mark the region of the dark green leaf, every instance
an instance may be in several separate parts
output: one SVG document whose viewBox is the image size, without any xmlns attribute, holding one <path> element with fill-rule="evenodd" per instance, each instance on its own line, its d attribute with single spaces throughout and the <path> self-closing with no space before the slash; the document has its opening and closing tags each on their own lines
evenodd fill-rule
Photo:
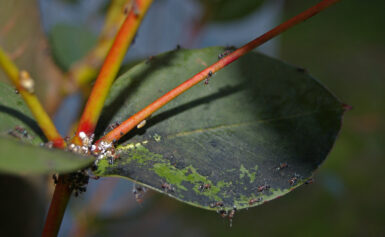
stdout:
<svg viewBox="0 0 385 237">
<path fill-rule="evenodd" d="M 34 119 L 29 109 L 26 105 L 21 96 L 22 95 L 16 94 L 16 89 L 6 83 L 0 82 L 0 135 L 4 136 L 5 135 L 16 138 L 22 140 L 27 143 L 31 143 L 37 145 L 45 141 L 45 137 L 37 124 Z"/>
<path fill-rule="evenodd" d="M 91 163 L 93 159 L 84 157 L 80 157 L 72 153 L 62 151 L 53 149 L 49 150 L 39 146 L 44 140 L 44 136 L 36 123 L 33 119 L 29 110 L 19 94 L 16 94 L 14 88 L 0 81 L 0 168 L 0 172 L 16 174 L 36 174 L 52 172 L 67 172 L 81 168 Z M 23 143 L 12 140 L 17 139 L 24 142 Z"/>
<path fill-rule="evenodd" d="M 340 128 L 344 110 L 342 103 L 318 82 L 312 78 L 303 70 L 257 53 L 250 53 L 217 73 L 209 80 L 209 84 L 200 83 L 159 110 L 148 121 L 144 128 L 133 130 L 118 147 L 121 157 L 111 166 L 105 159 L 99 163 L 98 176 L 122 176 L 195 206 L 213 210 L 210 206 L 217 202 L 223 202 L 225 211 L 231 209 L 235 206 L 239 209 L 255 206 L 283 195 L 302 184 L 308 179 L 324 160 L 332 147 Z M 99 132 L 104 130 L 109 123 L 124 120 L 168 91 L 214 62 L 224 49 L 216 47 L 197 50 L 179 50 L 160 55 L 149 61 L 139 64 L 131 69 L 116 81 L 108 98 L 99 127 Z M 270 186 L 269 190 L 257 190 L 264 185 Z M 287 163 L 288 167 L 278 168 L 282 165 Z M 260 202 L 249 201 L 263 198 Z"/>
<path fill-rule="evenodd" d="M 200 0 L 204 8 L 204 16 L 210 21 L 220 22 L 227 21 L 235 20 L 246 16 L 250 14 L 260 7 L 264 0 L 240 0 L 236 1 L 230 0 Z"/>
<path fill-rule="evenodd" d="M 45 174 L 50 172 L 61 173 L 65 173 L 83 168 L 93 162 L 93 157 L 81 157 L 69 152 L 56 149 L 49 149 L 19 142 L 8 138 L 0 137 L 0 172 L 5 173 L 25 175 L 23 174 Z"/>
<path fill-rule="evenodd" d="M 79 60 L 85 56 L 88 51 L 92 49 L 95 44 L 97 39 L 95 35 L 88 31 L 85 27 L 63 24 L 58 24 L 53 27 L 49 35 L 52 48 L 53 55 L 57 64 L 65 70 L 67 70 L 70 68 L 71 64 Z"/>
</svg>

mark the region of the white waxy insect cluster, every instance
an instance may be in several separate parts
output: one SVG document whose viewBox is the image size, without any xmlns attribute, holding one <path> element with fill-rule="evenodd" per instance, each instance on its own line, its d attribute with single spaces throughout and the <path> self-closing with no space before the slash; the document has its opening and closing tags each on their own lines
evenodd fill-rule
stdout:
<svg viewBox="0 0 385 237">
<path fill-rule="evenodd" d="M 92 144 L 92 143 L 94 139 L 94 134 L 90 135 L 92 136 L 86 136 L 88 135 L 84 132 L 79 132 L 79 134 L 78 135 L 82 142 L 82 145 L 77 145 L 72 143 L 68 145 L 67 149 L 72 152 L 82 155 L 92 155 L 96 157 L 97 157 L 95 164 L 96 166 L 100 160 L 103 159 L 107 159 L 111 163 L 116 159 L 118 158 L 118 155 L 112 142 L 101 141 L 98 145 L 96 145 Z"/>
<path fill-rule="evenodd" d="M 75 153 L 83 155 L 87 155 L 91 154 L 91 146 L 94 139 L 94 135 L 91 135 L 89 138 L 84 132 L 80 132 L 79 135 L 79 137 L 82 141 L 82 145 L 78 145 L 74 144 L 73 143 L 69 144 L 68 149 L 69 150 Z"/>
<path fill-rule="evenodd" d="M 109 142 L 102 141 L 98 146 L 95 146 L 93 147 L 96 152 L 97 150 L 97 153 L 95 155 L 97 156 L 97 160 L 95 162 L 96 165 L 101 159 L 107 158 L 111 164 L 116 158 L 117 160 L 118 156 L 118 155 L 115 150 L 113 143 Z"/>
</svg>

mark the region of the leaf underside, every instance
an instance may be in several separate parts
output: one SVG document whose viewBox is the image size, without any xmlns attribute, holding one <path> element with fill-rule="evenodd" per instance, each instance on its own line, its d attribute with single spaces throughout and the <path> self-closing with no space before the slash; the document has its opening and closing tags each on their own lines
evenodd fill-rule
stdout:
<svg viewBox="0 0 385 237">
<path fill-rule="evenodd" d="M 0 82 L 0 172 L 3 173 L 24 175 L 35 174 L 42 174 L 52 172 L 65 173 L 82 168 L 93 162 L 94 158 L 90 157 L 81 157 L 72 153 L 53 149 L 47 149 L 39 146 L 43 142 L 45 142 L 45 138 L 35 120 L 32 119 L 31 113 L 20 95 L 15 93 L 15 89 L 7 84 Z"/>
<path fill-rule="evenodd" d="M 105 159 L 100 162 L 96 174 L 102 176 L 115 176 L 124 177 L 192 205 L 211 210 L 223 209 L 230 210 L 235 206 L 240 209 L 258 205 L 283 195 L 304 183 L 325 159 L 332 147 L 340 128 L 344 110 L 340 101 L 302 69 L 294 67 L 260 54 L 252 52 L 214 75 L 207 85 L 200 83 L 153 114 L 144 127 L 133 131 L 124 137 L 117 148 L 121 156 L 111 166 Z M 218 54 L 223 52 L 224 48 L 214 47 L 197 50 L 177 50 L 157 56 L 151 60 L 139 64 L 128 71 L 115 82 L 105 106 L 97 131 L 99 137 L 109 124 L 126 119 L 159 97 L 217 60 Z M 260 190 L 262 185 L 269 185 L 270 189 Z M 223 202 L 223 207 L 215 206 L 216 202 Z M 289 166 L 280 169 L 285 163 Z"/>
<path fill-rule="evenodd" d="M 0 137 L 0 172 L 4 173 L 24 175 L 39 174 L 45 174 L 49 172 L 61 173 L 65 173 L 85 167 L 94 161 L 93 157 L 79 157 L 72 153 L 56 149 L 51 149 L 39 147 L 17 141 L 8 138 Z"/>
</svg>

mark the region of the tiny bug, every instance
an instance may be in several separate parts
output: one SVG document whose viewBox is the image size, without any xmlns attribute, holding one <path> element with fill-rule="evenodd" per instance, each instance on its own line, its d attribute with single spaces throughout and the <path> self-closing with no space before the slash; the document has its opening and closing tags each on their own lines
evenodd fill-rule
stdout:
<svg viewBox="0 0 385 237">
<path fill-rule="evenodd" d="M 288 167 L 288 165 L 285 161 L 284 163 L 280 163 L 280 165 L 275 169 L 278 171 L 284 169 Z"/>
<path fill-rule="evenodd" d="M 233 209 L 229 212 L 228 217 L 230 219 L 232 219 L 234 217 L 236 209 Z"/>
<path fill-rule="evenodd" d="M 143 202 L 143 198 L 145 193 L 147 190 L 146 188 L 141 186 L 135 185 L 134 184 L 133 193 L 136 201 L 140 204 Z"/>
<path fill-rule="evenodd" d="M 211 184 L 207 184 L 209 183 L 201 185 L 200 185 L 199 189 L 202 191 L 207 190 L 211 188 Z"/>
<path fill-rule="evenodd" d="M 270 186 L 266 184 L 264 185 L 258 186 L 257 188 L 258 192 L 261 192 L 265 190 L 267 190 L 271 187 Z"/>
<path fill-rule="evenodd" d="M 220 214 L 222 218 L 225 218 L 228 214 L 228 212 L 224 210 L 220 210 L 216 212 Z"/>
<path fill-rule="evenodd" d="M 289 184 L 292 186 L 296 184 L 297 182 L 297 177 L 295 176 L 289 179 Z"/>
<path fill-rule="evenodd" d="M 224 205 L 222 201 L 217 201 L 219 202 L 214 202 L 210 204 L 211 209 L 212 208 L 219 207 L 223 207 Z"/>
<path fill-rule="evenodd" d="M 58 182 L 58 178 L 56 174 L 53 174 L 52 177 L 53 181 L 54 179 L 54 184 L 57 184 Z"/>
<path fill-rule="evenodd" d="M 204 84 L 207 85 L 208 85 L 209 81 L 209 80 L 212 76 L 213 75 L 212 71 L 209 71 L 209 72 L 206 78 L 205 79 Z"/>
<path fill-rule="evenodd" d="M 262 201 L 262 197 L 258 197 L 260 198 L 254 198 L 249 200 L 249 205 L 253 205 L 254 203 L 261 202 Z"/>
<path fill-rule="evenodd" d="M 161 186 L 163 190 L 164 189 L 166 192 L 169 191 L 174 192 L 175 191 L 174 187 L 171 186 L 171 184 L 169 184 L 165 182 L 165 184 L 164 182 Z"/>
<path fill-rule="evenodd" d="M 305 184 L 311 184 L 315 181 L 314 180 L 313 178 L 309 178 L 311 179 L 306 180 Z"/>
<path fill-rule="evenodd" d="M 117 122 L 115 122 L 111 124 L 107 127 L 107 130 L 112 130 L 119 126 L 120 124 L 120 123 L 116 121 Z"/>
</svg>

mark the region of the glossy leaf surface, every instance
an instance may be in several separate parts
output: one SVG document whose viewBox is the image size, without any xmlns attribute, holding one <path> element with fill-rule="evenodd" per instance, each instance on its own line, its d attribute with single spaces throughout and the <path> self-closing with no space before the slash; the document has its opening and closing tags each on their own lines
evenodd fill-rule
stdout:
<svg viewBox="0 0 385 237">
<path fill-rule="evenodd" d="M 127 178 L 195 206 L 213 210 L 219 209 L 230 210 L 235 206 L 239 209 L 255 206 L 283 195 L 304 183 L 322 163 L 331 149 L 339 131 L 344 110 L 340 101 L 304 70 L 257 53 L 250 53 L 217 73 L 210 78 L 208 85 L 202 82 L 154 113 L 143 128 L 137 129 L 128 134 L 118 147 L 121 157 L 111 166 L 105 159 L 99 163 L 98 176 L 119 176 Z M 217 60 L 218 54 L 224 52 L 223 48 L 216 47 L 197 50 L 179 50 L 157 56 L 151 60 L 139 64 L 131 69 L 116 81 L 105 107 L 98 129 L 99 133 L 107 128 L 108 124 L 124 120 L 170 90 Z"/>
</svg>

